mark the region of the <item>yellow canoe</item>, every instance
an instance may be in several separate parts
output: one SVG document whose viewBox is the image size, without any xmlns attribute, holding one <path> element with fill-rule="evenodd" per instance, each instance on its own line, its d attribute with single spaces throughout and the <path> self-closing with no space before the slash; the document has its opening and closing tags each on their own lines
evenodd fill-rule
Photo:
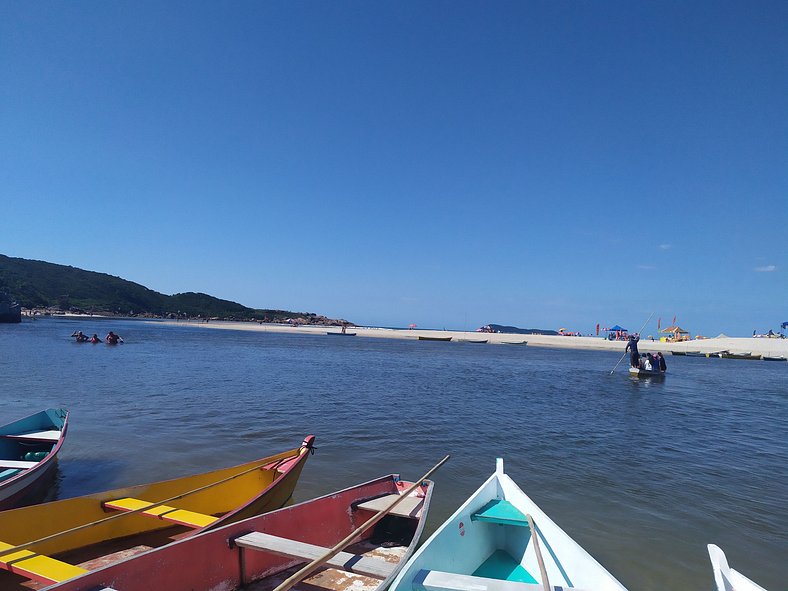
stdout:
<svg viewBox="0 0 788 591">
<path fill-rule="evenodd" d="M 186 536 L 205 531 L 283 507 L 290 500 L 300 474 L 314 444 L 314 436 L 309 435 L 300 447 L 275 455 L 232 467 L 160 482 L 124 488 L 0 512 L 0 568 L 15 574 L 0 571 L 0 589 L 10 588 L 23 577 L 43 583 L 57 582 Z"/>
</svg>

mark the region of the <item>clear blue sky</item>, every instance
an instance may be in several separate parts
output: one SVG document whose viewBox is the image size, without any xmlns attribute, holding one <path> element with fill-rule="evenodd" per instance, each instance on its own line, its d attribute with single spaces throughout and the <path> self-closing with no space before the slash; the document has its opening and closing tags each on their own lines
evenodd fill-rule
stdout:
<svg viewBox="0 0 788 591">
<path fill-rule="evenodd" d="M 674 317 L 694 334 L 745 334 L 777 327 L 788 315 L 788 2 L 706 2 L 21 2 L 1 1 L 0 10 L 0 252 L 119 275 L 165 293 L 200 291 L 253 306 L 311 311 L 367 324 L 471 328 L 490 322 L 590 332 L 596 323 L 638 328 L 651 312 L 665 321 Z"/>
</svg>

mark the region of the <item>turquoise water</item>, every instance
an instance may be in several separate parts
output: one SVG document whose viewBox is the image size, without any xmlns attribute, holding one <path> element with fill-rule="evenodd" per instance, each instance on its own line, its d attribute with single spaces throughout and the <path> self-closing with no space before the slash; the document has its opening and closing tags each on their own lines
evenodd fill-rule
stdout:
<svg viewBox="0 0 788 591">
<path fill-rule="evenodd" d="M 496 455 L 505 458 L 506 470 L 551 517 L 630 589 L 713 589 L 713 580 L 705 545 L 712 542 L 723 547 L 732 566 L 771 590 L 785 589 L 788 521 L 788 364 L 667 356 L 670 374 L 660 382 L 630 379 L 623 365 L 609 377 L 619 354 L 501 346 L 225 331 L 130 321 L 47 319 L 0 327 L 0 423 L 52 406 L 64 406 L 71 411 L 69 434 L 61 454 L 55 496 L 66 497 L 229 465 L 297 446 L 308 432 L 317 435 L 317 454 L 309 460 L 295 494 L 301 500 L 394 471 L 416 479 L 447 453 L 453 457 L 435 476 L 437 487 L 428 529 L 433 529 L 494 471 Z M 77 329 L 103 336 L 111 328 L 127 341 L 117 347 L 73 343 L 67 336 Z"/>
</svg>

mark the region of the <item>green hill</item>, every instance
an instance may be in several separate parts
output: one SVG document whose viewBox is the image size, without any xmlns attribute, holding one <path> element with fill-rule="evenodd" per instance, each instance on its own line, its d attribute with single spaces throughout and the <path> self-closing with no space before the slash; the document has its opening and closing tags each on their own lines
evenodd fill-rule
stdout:
<svg viewBox="0 0 788 591">
<path fill-rule="evenodd" d="M 69 266 L 0 255 L 0 293 L 6 293 L 25 308 L 54 309 L 65 311 L 128 316 L 222 318 L 220 319 L 281 321 L 287 318 L 299 319 L 303 322 L 336 322 L 316 314 L 276 310 L 252 309 L 235 302 L 219 299 L 206 294 L 192 292 L 169 295 L 159 293 L 139 284 L 106 274 L 84 270 Z"/>
</svg>

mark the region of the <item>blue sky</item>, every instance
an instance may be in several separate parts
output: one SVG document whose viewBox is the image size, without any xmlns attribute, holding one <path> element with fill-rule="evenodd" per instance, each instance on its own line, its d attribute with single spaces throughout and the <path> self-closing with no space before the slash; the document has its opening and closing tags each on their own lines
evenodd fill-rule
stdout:
<svg viewBox="0 0 788 591">
<path fill-rule="evenodd" d="M 638 328 L 649 315 L 677 321 L 694 333 L 752 334 L 788 320 L 788 8 L 786 2 L 232 2 L 114 2 L 1 2 L 0 16 L 0 253 L 112 273 L 166 293 L 198 290 L 253 306 L 311 311 L 367 324 L 471 328 L 490 322 L 590 332 L 596 323 Z"/>
</svg>

